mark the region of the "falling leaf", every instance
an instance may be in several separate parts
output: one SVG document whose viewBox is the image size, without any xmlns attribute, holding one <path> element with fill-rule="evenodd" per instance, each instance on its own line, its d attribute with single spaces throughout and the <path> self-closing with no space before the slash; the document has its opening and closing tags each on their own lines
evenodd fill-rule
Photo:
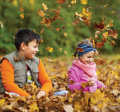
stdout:
<svg viewBox="0 0 120 112">
<path fill-rule="evenodd" d="M 42 38 L 40 42 L 43 42 L 43 40 Z"/>
<path fill-rule="evenodd" d="M 115 13 L 113 10 L 112 13 Z"/>
<path fill-rule="evenodd" d="M 44 29 L 43 30 L 42 28 L 41 33 L 43 33 Z"/>
<path fill-rule="evenodd" d="M 42 2 L 42 6 L 45 11 L 48 9 L 47 5 L 43 3 Z"/>
<path fill-rule="evenodd" d="M 114 41 L 113 41 L 109 44 L 112 46 L 114 46 L 116 42 Z"/>
<path fill-rule="evenodd" d="M 94 28 L 104 29 L 105 28 L 105 24 L 102 22 L 99 23 L 99 25 L 95 22 Z"/>
<path fill-rule="evenodd" d="M 81 4 L 85 4 L 83 5 L 87 4 L 87 0 L 81 0 Z"/>
<path fill-rule="evenodd" d="M 47 51 L 52 52 L 53 52 L 53 48 L 52 47 Z"/>
<path fill-rule="evenodd" d="M 59 51 L 62 52 L 62 48 L 59 48 Z"/>
<path fill-rule="evenodd" d="M 71 4 L 75 4 L 76 2 L 76 0 L 72 0 L 71 3 Z"/>
<path fill-rule="evenodd" d="M 50 50 L 50 48 L 51 47 L 47 46 L 46 50 Z"/>
<path fill-rule="evenodd" d="M 5 50 L 5 49 L 3 49 L 1 50 L 0 51 L 2 54 Z"/>
<path fill-rule="evenodd" d="M 68 7 L 71 7 L 71 5 L 68 5 Z"/>
<path fill-rule="evenodd" d="M 47 60 L 51 62 L 54 60 L 48 59 Z"/>
<path fill-rule="evenodd" d="M 60 29 L 61 28 L 56 28 L 56 31 L 59 31 Z"/>
<path fill-rule="evenodd" d="M 64 33 L 65 36 L 67 36 L 67 33 Z"/>
<path fill-rule="evenodd" d="M 44 17 L 46 15 L 43 11 L 39 9 L 37 13 L 38 13 L 39 16 Z"/>
<path fill-rule="evenodd" d="M 64 54 L 67 54 L 67 51 L 64 51 Z"/>
<path fill-rule="evenodd" d="M 79 23 L 79 19 L 78 19 L 71 24 L 76 25 Z"/>
<path fill-rule="evenodd" d="M 106 4 L 106 5 L 103 6 L 106 7 L 110 4 Z"/>
<path fill-rule="evenodd" d="M 96 31 L 95 34 L 95 39 L 98 38 L 98 34 L 100 34 L 100 31 Z"/>
<path fill-rule="evenodd" d="M 97 66 L 98 65 L 102 65 L 106 64 L 107 58 L 105 58 L 105 59 L 101 57 L 102 58 L 96 58 L 94 59 Z"/>
<path fill-rule="evenodd" d="M 60 7 L 59 5 L 59 9 L 62 9 L 61 5 Z"/>
<path fill-rule="evenodd" d="M 63 26 L 62 29 L 65 29 L 65 26 Z"/>
<path fill-rule="evenodd" d="M 23 19 L 24 18 L 24 14 L 20 14 L 20 17 Z"/>
<path fill-rule="evenodd" d="M 36 33 L 36 32 L 35 28 L 33 31 Z"/>
<path fill-rule="evenodd" d="M 3 28 L 3 25 L 1 21 L 0 20 L 1 28 Z"/>
<path fill-rule="evenodd" d="M 24 12 L 24 10 L 21 6 L 20 10 L 23 12 Z"/>
<path fill-rule="evenodd" d="M 115 29 L 113 30 L 108 30 L 108 34 L 109 38 L 110 36 L 114 38 L 115 39 L 117 39 L 118 33 L 117 35 L 117 30 Z"/>
<path fill-rule="evenodd" d="M 63 4 L 66 0 L 58 0 L 56 1 L 60 4 Z"/>
</svg>

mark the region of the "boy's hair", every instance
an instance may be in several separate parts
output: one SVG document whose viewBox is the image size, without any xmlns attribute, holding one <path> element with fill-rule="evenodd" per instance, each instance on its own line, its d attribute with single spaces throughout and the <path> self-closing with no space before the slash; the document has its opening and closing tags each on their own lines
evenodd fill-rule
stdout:
<svg viewBox="0 0 120 112">
<path fill-rule="evenodd" d="M 81 41 L 77 44 L 77 48 L 79 44 L 85 44 L 89 45 L 93 47 L 93 46 L 92 42 L 88 39 L 85 39 Z M 77 53 L 77 51 L 75 51 L 73 56 L 76 57 Z"/>
<path fill-rule="evenodd" d="M 20 50 L 20 46 L 23 41 L 25 44 L 26 45 L 28 45 L 28 43 L 34 40 L 38 41 L 36 42 L 40 44 L 41 38 L 38 34 L 33 31 L 29 29 L 21 29 L 16 33 L 15 38 L 15 46 L 18 51 Z"/>
</svg>

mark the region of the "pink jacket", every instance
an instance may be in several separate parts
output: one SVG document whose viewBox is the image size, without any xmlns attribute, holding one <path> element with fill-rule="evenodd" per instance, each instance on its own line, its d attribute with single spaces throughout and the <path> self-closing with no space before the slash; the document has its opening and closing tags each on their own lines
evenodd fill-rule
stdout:
<svg viewBox="0 0 120 112">
<path fill-rule="evenodd" d="M 80 89 L 85 92 L 92 92 L 90 91 L 94 92 L 98 89 L 96 88 L 100 88 L 102 87 L 107 88 L 102 82 L 98 81 L 96 73 L 96 65 L 93 61 L 91 64 L 92 65 L 86 65 L 80 62 L 80 61 L 75 60 L 71 63 L 73 64 L 69 71 L 68 70 L 68 75 L 69 81 L 69 83 L 71 79 L 72 80 L 76 83 L 72 84 L 69 84 L 69 89 L 74 91 L 76 89 L 80 90 Z M 91 79 L 93 79 L 95 83 L 95 85 L 90 87 L 85 87 L 85 90 L 81 85 L 81 83 L 89 81 Z"/>
</svg>

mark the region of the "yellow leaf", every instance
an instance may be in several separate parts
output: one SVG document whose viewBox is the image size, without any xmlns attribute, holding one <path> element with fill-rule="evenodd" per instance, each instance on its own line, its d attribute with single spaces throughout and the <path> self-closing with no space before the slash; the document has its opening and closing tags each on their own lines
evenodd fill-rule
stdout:
<svg viewBox="0 0 120 112">
<path fill-rule="evenodd" d="M 43 39 L 41 39 L 41 42 L 43 42 Z"/>
<path fill-rule="evenodd" d="M 89 16 L 93 13 L 91 12 L 90 12 L 84 8 L 82 10 L 83 15 Z"/>
<path fill-rule="evenodd" d="M 76 0 L 72 0 L 71 3 L 74 4 L 76 3 Z"/>
<path fill-rule="evenodd" d="M 49 50 L 49 52 L 53 52 L 53 48 L 51 47 Z"/>
<path fill-rule="evenodd" d="M 13 5 L 15 6 L 19 5 L 18 4 L 17 0 L 13 0 Z"/>
<path fill-rule="evenodd" d="M 37 102 L 36 101 L 32 102 L 28 107 L 31 109 L 28 111 L 35 112 L 35 111 L 39 112 L 39 107 L 38 109 Z"/>
<path fill-rule="evenodd" d="M 41 34 L 44 30 L 43 28 L 41 31 Z"/>
<path fill-rule="evenodd" d="M 20 17 L 23 19 L 24 18 L 24 14 L 20 14 Z"/>
<path fill-rule="evenodd" d="M 0 106 L 3 106 L 5 102 L 5 99 L 1 99 L 0 102 Z"/>
<path fill-rule="evenodd" d="M 81 4 L 87 4 L 87 0 L 81 0 Z"/>
<path fill-rule="evenodd" d="M 106 4 L 106 5 L 103 6 L 106 7 L 110 4 Z"/>
<path fill-rule="evenodd" d="M 61 28 L 56 28 L 56 31 L 59 31 L 60 29 Z"/>
<path fill-rule="evenodd" d="M 62 9 L 61 5 L 60 7 L 59 5 L 59 9 Z"/>
<path fill-rule="evenodd" d="M 67 36 L 67 33 L 64 33 L 65 36 Z"/>
<path fill-rule="evenodd" d="M 68 5 L 68 7 L 71 7 L 71 5 Z"/>
<path fill-rule="evenodd" d="M 42 3 L 43 9 L 46 11 L 48 8 L 46 4 Z"/>
</svg>

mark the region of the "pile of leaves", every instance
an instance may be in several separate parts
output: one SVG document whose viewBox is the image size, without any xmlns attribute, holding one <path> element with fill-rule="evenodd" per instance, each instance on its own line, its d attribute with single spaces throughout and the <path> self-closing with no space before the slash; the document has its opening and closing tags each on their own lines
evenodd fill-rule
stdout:
<svg viewBox="0 0 120 112">
<path fill-rule="evenodd" d="M 120 63 L 118 62 L 119 63 L 113 62 L 110 66 L 110 62 L 101 57 L 96 60 L 95 59 L 97 66 L 97 71 L 98 79 L 104 83 L 107 87 L 107 89 L 102 88 L 98 89 L 97 89 L 95 93 L 87 93 L 89 92 L 84 93 L 80 90 L 75 90 L 75 93 L 74 93 L 68 89 L 68 76 L 67 72 L 71 65 L 69 62 L 68 62 L 64 60 L 68 60 L 64 57 L 65 58 L 57 58 L 53 60 L 50 61 L 45 58 L 43 59 L 46 64 L 44 65 L 52 82 L 53 82 L 53 87 L 50 93 L 45 96 L 40 98 L 41 99 L 36 99 L 36 95 L 39 89 L 33 84 L 35 83 L 30 84 L 26 84 L 22 89 L 30 94 L 31 94 L 32 97 L 27 97 L 27 98 L 14 95 L 10 95 L 10 94 L 6 92 L 6 94 L 2 95 L 0 95 L 0 111 L 9 112 L 7 111 L 18 112 L 35 112 L 33 111 L 40 112 L 89 112 L 119 112 L 120 110 Z M 55 91 L 59 91 L 60 90 L 68 90 L 68 94 L 67 95 L 57 96 L 52 95 Z M 72 61 L 72 58 L 70 58 L 69 61 Z M 58 61 L 61 60 L 63 61 Z"/>
</svg>

